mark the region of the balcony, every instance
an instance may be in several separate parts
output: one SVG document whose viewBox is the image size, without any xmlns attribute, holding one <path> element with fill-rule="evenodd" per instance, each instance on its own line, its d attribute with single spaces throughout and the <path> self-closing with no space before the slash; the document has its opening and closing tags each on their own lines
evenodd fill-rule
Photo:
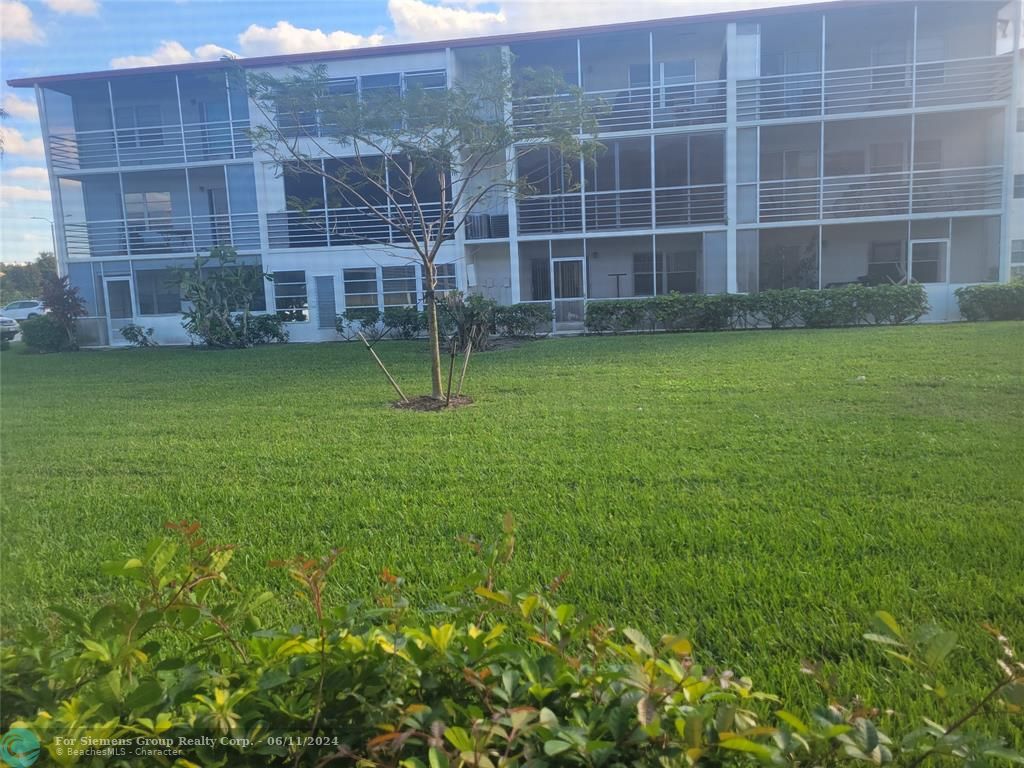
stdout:
<svg viewBox="0 0 1024 768">
<path fill-rule="evenodd" d="M 408 244 L 406 235 L 377 216 L 369 208 L 350 207 L 325 209 L 295 210 L 267 214 L 267 221 L 270 249 L 319 248 L 380 244 Z M 420 206 L 426 221 L 436 220 L 440 212 L 440 203 L 425 203 Z M 410 206 L 402 206 L 402 211 L 412 224 L 419 214 Z M 443 238 L 450 239 L 455 235 L 450 221 Z M 416 235 L 422 238 L 422 229 Z"/>
<path fill-rule="evenodd" d="M 1012 81 L 1012 61 L 1010 56 L 989 56 L 977 58 L 880 66 L 778 75 L 740 81 L 737 86 L 737 115 L 741 122 L 908 109 L 913 108 L 960 106 L 968 104 L 1000 102 L 1010 98 Z"/>
<path fill-rule="evenodd" d="M 193 254 L 210 250 L 213 246 L 230 245 L 240 251 L 251 251 L 260 249 L 259 221 L 257 213 L 239 213 L 184 217 L 164 217 L 157 219 L 115 219 L 82 223 L 68 223 L 64 225 L 68 257 L 73 258 L 149 256 L 175 254 Z"/>
<path fill-rule="evenodd" d="M 919 214 L 998 210 L 1001 206 L 1003 170 L 1001 166 L 983 166 L 906 172 L 860 174 L 856 175 L 764 181 L 758 185 L 759 221 L 770 222 L 824 219 L 842 219 Z"/>
<path fill-rule="evenodd" d="M 726 81 L 710 81 L 661 85 L 584 92 L 584 98 L 594 112 L 599 131 L 603 133 L 648 130 L 655 128 L 687 127 L 720 124 L 726 122 Z M 523 128 L 541 128 L 547 117 L 557 111 L 558 105 L 573 98 L 569 93 L 552 96 L 527 96 L 513 99 L 512 114 L 514 123 Z"/>
<path fill-rule="evenodd" d="M 154 165 L 164 165 L 248 158 L 252 158 L 252 146 L 248 134 L 249 120 L 235 120 L 116 129 L 107 129 L 50 135 L 52 167 L 56 172 Z"/>
</svg>

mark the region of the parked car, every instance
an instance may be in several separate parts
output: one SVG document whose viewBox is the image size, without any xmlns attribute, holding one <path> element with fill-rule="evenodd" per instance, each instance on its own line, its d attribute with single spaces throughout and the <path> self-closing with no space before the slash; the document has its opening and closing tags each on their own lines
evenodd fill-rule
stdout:
<svg viewBox="0 0 1024 768">
<path fill-rule="evenodd" d="M 5 341 L 12 339 L 19 332 L 20 328 L 18 322 L 12 318 L 5 316 L 0 316 L 0 340 Z"/>
<path fill-rule="evenodd" d="M 41 301 L 37 300 L 21 300 L 10 303 L 1 309 L 0 312 L 6 317 L 11 318 L 17 321 L 21 321 L 42 315 L 47 311 Z"/>
</svg>

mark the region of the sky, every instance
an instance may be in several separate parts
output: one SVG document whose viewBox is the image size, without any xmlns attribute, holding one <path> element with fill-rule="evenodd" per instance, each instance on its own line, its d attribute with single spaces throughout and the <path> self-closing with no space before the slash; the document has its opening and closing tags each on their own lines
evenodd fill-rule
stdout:
<svg viewBox="0 0 1024 768">
<path fill-rule="evenodd" d="M 52 250 L 49 222 L 52 211 L 34 94 L 30 89 L 11 89 L 5 82 L 13 78 L 216 59 L 223 55 L 250 56 L 350 48 L 395 43 L 444 39 L 657 18 L 796 3 L 800 0 L 0 0 L 0 65 L 2 104 L 10 116 L 0 127 L 4 138 L 4 154 L 0 161 L 0 262 L 32 260 L 38 251 Z"/>
</svg>

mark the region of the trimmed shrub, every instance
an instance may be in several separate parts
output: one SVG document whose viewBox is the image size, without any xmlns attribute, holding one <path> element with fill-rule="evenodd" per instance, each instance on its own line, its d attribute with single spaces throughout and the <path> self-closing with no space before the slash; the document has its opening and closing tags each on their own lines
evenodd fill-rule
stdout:
<svg viewBox="0 0 1024 768">
<path fill-rule="evenodd" d="M 52 353 L 71 349 L 66 329 L 48 313 L 34 318 L 23 321 L 20 324 L 23 342 L 28 350 L 41 353 Z"/>
<path fill-rule="evenodd" d="M 406 340 L 410 340 L 416 338 L 427 329 L 427 323 L 426 314 L 413 306 L 393 306 L 385 308 L 382 319 L 389 332 L 395 337 Z"/>
<path fill-rule="evenodd" d="M 1006 284 L 992 284 L 963 287 L 955 291 L 961 315 L 968 321 L 1017 320 L 1024 319 L 1024 280 L 1018 278 Z"/>
<path fill-rule="evenodd" d="M 933 755 L 941 765 L 983 766 L 1024 762 L 1024 758 L 970 722 L 989 703 L 1019 708 L 1024 673 L 1007 638 L 989 628 L 1000 670 L 967 714 L 950 713 L 941 694 L 932 694 L 932 718 L 919 727 L 898 717 L 887 720 L 908 733 L 892 739 L 876 725 L 884 711 L 864 705 L 860 697 L 840 695 L 811 661 L 802 662 L 823 692 L 819 706 L 800 714 L 731 670 L 706 665 L 685 634 L 649 638 L 636 629 L 611 627 L 558 600 L 558 582 L 540 592 L 512 592 L 502 582 L 515 542 L 510 518 L 503 538 L 495 543 L 465 538 L 478 558 L 476 566 L 423 613 L 411 609 L 401 578 L 384 568 L 373 600 L 331 604 L 324 590 L 341 553 L 273 562 L 296 587 L 303 613 L 277 606 L 282 621 L 267 625 L 259 618 L 276 594 L 242 592 L 227 575 L 234 547 L 209 544 L 195 522 L 166 524 L 172 535 L 153 540 L 139 555 L 103 564 L 101 571 L 120 582 L 95 614 L 55 606 L 54 619 L 17 635 L 5 631 L 2 659 L 3 729 L 28 729 L 55 765 L 182 766 L 392 766 L 396 768 L 527 768 L 545 766 L 678 767 L 917 765 Z M 956 634 L 933 624 L 906 629 L 880 610 L 865 640 L 878 645 L 879 677 L 891 656 L 903 661 L 924 695 L 943 687 L 943 670 L 952 656 L 964 656 Z M 114 743 L 117 760 L 79 759 L 75 751 Z"/>
<path fill-rule="evenodd" d="M 466 295 L 456 291 L 446 294 L 438 304 L 439 322 L 445 335 L 450 337 L 457 350 L 461 351 L 470 343 L 474 351 L 486 350 L 491 335 L 496 332 L 495 321 L 498 305 L 496 301 L 476 294 Z"/>
<path fill-rule="evenodd" d="M 522 338 L 526 338 L 550 334 L 553 315 L 550 305 L 527 303 L 520 303 L 509 306 L 499 306 L 495 308 L 494 321 L 497 332 L 504 336 Z"/>
<path fill-rule="evenodd" d="M 823 290 L 801 289 L 772 290 L 756 294 L 672 294 L 648 298 L 588 302 L 586 314 L 586 328 L 591 333 L 622 332 L 661 329 L 668 331 L 700 331 L 747 327 L 839 327 L 865 324 L 898 324 L 916 321 L 929 310 L 926 293 L 922 285 L 851 286 Z"/>
</svg>

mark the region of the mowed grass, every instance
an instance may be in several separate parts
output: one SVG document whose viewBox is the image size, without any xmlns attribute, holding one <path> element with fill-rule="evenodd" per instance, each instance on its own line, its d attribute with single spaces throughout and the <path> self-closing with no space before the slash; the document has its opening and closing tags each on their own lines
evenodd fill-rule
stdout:
<svg viewBox="0 0 1024 768">
<path fill-rule="evenodd" d="M 50 603 L 96 604 L 111 587 L 98 563 L 137 552 L 167 519 L 200 519 L 212 540 L 241 545 L 231 569 L 241 586 L 270 587 L 282 595 L 279 613 L 292 610 L 285 576 L 265 565 L 270 558 L 345 548 L 329 597 L 337 602 L 370 595 L 384 566 L 406 577 L 414 603 L 426 606 L 432 593 L 464 573 L 471 556 L 455 537 L 468 532 L 496 538 L 506 511 L 517 521 L 517 549 L 503 585 L 534 588 L 567 571 L 561 598 L 618 625 L 689 633 L 704 657 L 732 667 L 798 707 L 821 699 L 812 682 L 798 671 L 802 657 L 821 661 L 838 675 L 837 692 L 896 710 L 905 730 L 925 710 L 941 717 L 913 679 L 861 640 L 874 610 L 886 609 L 907 623 L 938 621 L 960 632 L 948 715 L 993 676 L 995 650 L 978 625 L 991 621 L 1024 645 L 1024 323 L 892 328 L 552 339 L 475 356 L 466 386 L 477 404 L 451 413 L 398 412 L 387 406 L 393 394 L 365 351 L 355 344 L 291 345 L 235 352 L 165 349 L 31 356 L 13 350 L 2 355 L 3 615 L 5 629 L 44 622 Z M 385 342 L 376 347 L 409 392 L 424 391 L 427 359 L 421 343 Z M 999 716 L 995 726 L 1021 744 L 1021 726 Z"/>
</svg>

